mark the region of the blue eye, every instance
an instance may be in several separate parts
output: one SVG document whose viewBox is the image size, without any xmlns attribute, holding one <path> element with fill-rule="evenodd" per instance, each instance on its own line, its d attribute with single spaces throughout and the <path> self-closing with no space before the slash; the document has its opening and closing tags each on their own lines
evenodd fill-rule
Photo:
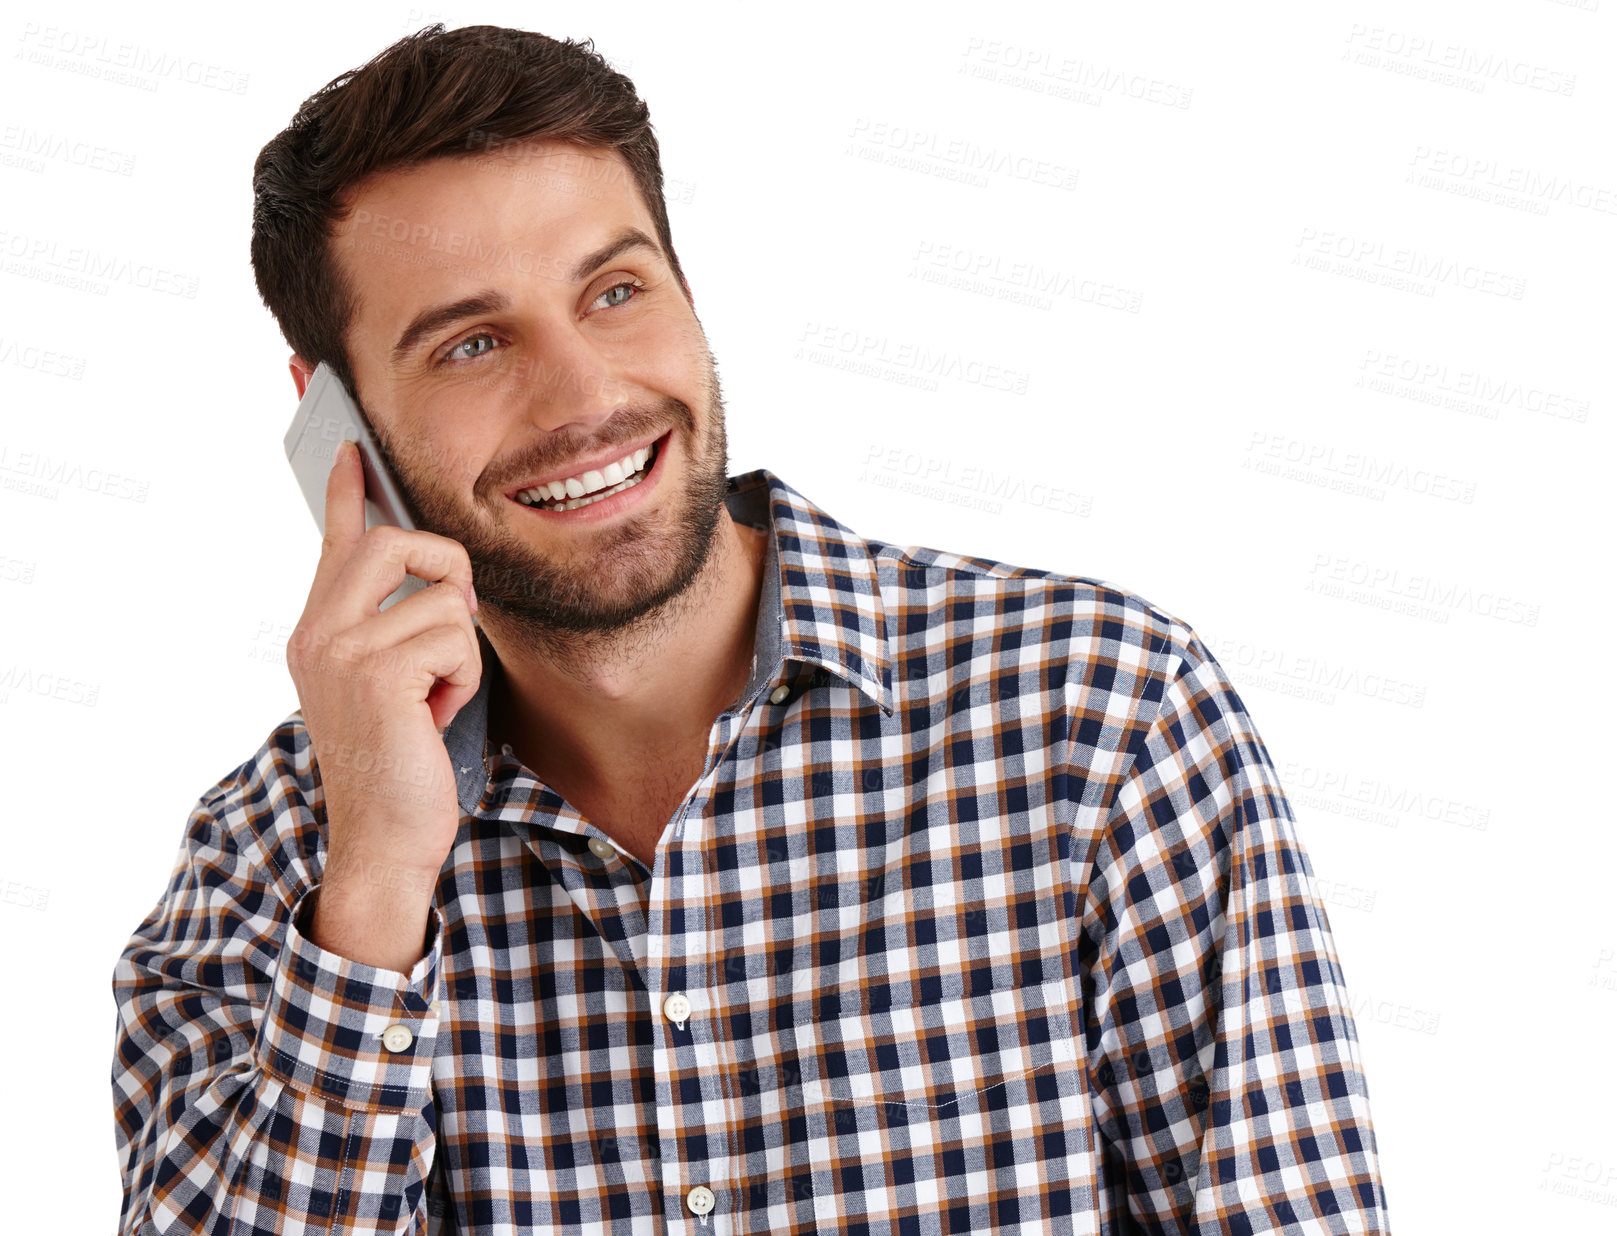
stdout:
<svg viewBox="0 0 1617 1236">
<path fill-rule="evenodd" d="M 493 339 L 491 335 L 485 333 L 481 333 L 469 337 L 452 347 L 446 355 L 446 359 L 472 359 L 492 349 Z M 474 348 L 470 351 L 465 351 L 478 343 L 484 343 L 488 346 Z"/>
<path fill-rule="evenodd" d="M 634 283 L 626 282 L 612 286 L 596 298 L 595 304 L 608 308 L 620 306 L 633 298 L 632 294 L 638 291 L 639 285 Z M 614 295 L 618 293 L 624 293 L 621 297 Z"/>
</svg>

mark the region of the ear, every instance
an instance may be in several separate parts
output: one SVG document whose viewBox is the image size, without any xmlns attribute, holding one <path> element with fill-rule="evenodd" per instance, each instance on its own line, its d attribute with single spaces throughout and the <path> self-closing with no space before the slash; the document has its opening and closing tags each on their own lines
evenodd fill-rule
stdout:
<svg viewBox="0 0 1617 1236">
<path fill-rule="evenodd" d="M 295 352 L 289 359 L 289 368 L 294 381 L 299 399 L 301 400 L 315 367 Z"/>
</svg>

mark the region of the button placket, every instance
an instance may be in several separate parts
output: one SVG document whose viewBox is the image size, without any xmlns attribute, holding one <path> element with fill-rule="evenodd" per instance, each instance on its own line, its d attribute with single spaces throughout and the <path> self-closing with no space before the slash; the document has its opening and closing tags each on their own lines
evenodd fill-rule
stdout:
<svg viewBox="0 0 1617 1236">
<path fill-rule="evenodd" d="M 718 1198 L 710 1185 L 690 1185 L 691 1180 L 731 1179 L 739 1166 L 730 1134 L 722 1124 L 709 1129 L 703 1112 L 707 1101 L 735 1099 L 719 1065 L 723 1027 L 711 1015 L 710 960 L 695 942 L 707 939 L 707 926 L 717 915 L 704 840 L 709 822 L 703 813 L 719 770 L 751 714 L 750 708 L 743 713 L 722 712 L 710 732 L 708 753 L 703 772 L 678 810 L 664 855 L 660 854 L 648 892 L 647 968 L 653 1012 L 658 1095 L 659 1156 L 666 1205 L 683 1206 L 707 1229 Z M 666 935 L 667 905 L 677 902 L 683 909 L 685 930 L 679 938 Z M 705 1097 L 691 1102 L 682 1098 L 681 1079 L 696 1079 Z M 707 1152 L 697 1159 L 690 1154 L 693 1143 L 706 1144 Z M 680 874 L 675 880 L 668 873 L 677 861 Z M 700 1130 L 706 1138 L 691 1137 Z"/>
<path fill-rule="evenodd" d="M 652 992 L 659 1106 L 657 1120 L 663 1153 L 659 1156 L 669 1223 L 694 1215 L 701 1229 L 712 1230 L 717 1197 L 711 1181 L 729 1177 L 735 1167 L 730 1136 L 723 1124 L 709 1125 L 706 1115 L 714 1102 L 724 1098 L 725 1083 L 718 1075 L 714 1038 L 719 1028 L 707 1018 L 706 960 L 696 942 L 705 939 L 706 922 L 716 913 L 706 895 L 706 856 L 702 841 L 688 836 L 673 840 L 668 849 L 669 866 L 676 865 L 682 874 L 659 890 L 664 906 L 675 901 L 683 906 L 685 932 L 647 948 L 660 989 Z M 694 1084 L 701 1094 L 692 1096 L 686 1089 Z M 728 741 L 720 744 L 714 755 L 722 755 Z M 709 774 L 718 761 L 710 759 Z M 659 928 L 667 920 L 658 914 Z"/>
</svg>

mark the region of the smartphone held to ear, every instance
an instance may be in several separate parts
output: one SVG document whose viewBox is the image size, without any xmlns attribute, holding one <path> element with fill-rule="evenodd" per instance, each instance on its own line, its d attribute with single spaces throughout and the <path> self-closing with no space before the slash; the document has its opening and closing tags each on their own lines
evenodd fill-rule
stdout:
<svg viewBox="0 0 1617 1236">
<path fill-rule="evenodd" d="M 364 468 L 366 529 L 385 523 L 409 530 L 416 530 L 399 487 L 388 469 L 364 415 L 335 374 L 323 362 L 317 366 L 306 387 L 284 441 L 287 458 L 322 536 L 327 483 L 340 441 L 356 442 Z M 408 574 L 401 586 L 381 603 L 383 610 L 424 586 L 426 581 Z"/>
</svg>

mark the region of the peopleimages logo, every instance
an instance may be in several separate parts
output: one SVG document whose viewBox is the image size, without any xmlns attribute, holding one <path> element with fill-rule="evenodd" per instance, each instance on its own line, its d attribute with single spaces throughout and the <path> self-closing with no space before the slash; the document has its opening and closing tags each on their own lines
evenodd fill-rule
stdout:
<svg viewBox="0 0 1617 1236">
<path fill-rule="evenodd" d="M 63 353 L 22 342 L 0 335 L 0 364 L 8 364 L 24 370 L 48 375 L 77 379 L 83 376 L 86 364 L 84 357 Z"/>
<path fill-rule="evenodd" d="M 1107 95 L 1182 110 L 1190 108 L 1194 90 L 1151 76 L 1068 56 L 1060 56 L 1048 50 L 971 36 L 963 57 L 962 71 L 969 75 L 1051 96 L 1096 105 Z"/>
<path fill-rule="evenodd" d="M 1501 203 L 1508 204 L 1517 199 L 1545 208 L 1534 213 L 1545 213 L 1549 204 L 1561 204 L 1608 214 L 1617 214 L 1617 191 L 1610 186 L 1591 184 L 1517 165 L 1501 165 L 1498 159 L 1417 145 L 1409 163 L 1411 169 L 1404 181 L 1432 188 L 1444 183 L 1498 192 Z"/>
<path fill-rule="evenodd" d="M 1498 82 L 1570 97 L 1575 90 L 1576 76 L 1546 66 L 1534 64 L 1509 51 L 1487 51 L 1386 27 L 1354 23 L 1345 41 L 1349 46 L 1343 57 L 1353 62 L 1418 77 L 1430 77 L 1445 84 L 1463 85 L 1472 92 L 1481 92 L 1489 82 Z"/>
<path fill-rule="evenodd" d="M 1433 468 L 1414 466 L 1369 452 L 1340 450 L 1334 445 L 1297 439 L 1285 434 L 1254 430 L 1250 436 L 1247 459 L 1241 466 L 1245 468 L 1257 461 L 1296 465 L 1302 470 L 1293 478 L 1306 480 L 1309 469 L 1363 483 L 1373 491 L 1377 487 L 1469 505 L 1474 501 L 1476 489 L 1475 481 L 1450 476 Z"/>
<path fill-rule="evenodd" d="M 1488 419 L 1498 419 L 1499 408 L 1508 408 L 1559 420 L 1580 423 L 1588 422 L 1592 402 L 1536 385 L 1449 364 L 1370 348 L 1366 350 L 1359 364 L 1360 374 L 1354 386 Z"/>
<path fill-rule="evenodd" d="M 48 161 L 126 176 L 131 175 L 135 165 L 135 156 L 79 139 L 17 125 L 7 125 L 0 133 L 0 161 L 35 171 L 42 171 Z"/>
<path fill-rule="evenodd" d="M 9 702 L 13 692 L 58 700 L 62 702 L 94 707 L 98 700 L 100 685 L 60 674 L 15 664 L 0 669 L 0 702 Z"/>
<path fill-rule="evenodd" d="M 149 481 L 97 468 L 86 468 L 81 464 L 33 450 L 12 451 L 10 444 L 0 443 L 0 474 L 10 474 L 0 478 L 8 482 L 15 478 L 25 481 L 27 485 L 42 489 L 48 486 L 59 485 L 141 503 L 148 499 Z M 40 496 L 56 497 L 56 490 L 49 490 Z"/>
<path fill-rule="evenodd" d="M 1483 589 L 1423 572 L 1409 572 L 1402 569 L 1326 553 L 1318 553 L 1310 569 L 1310 579 L 1304 590 L 1328 597 L 1369 603 L 1366 598 L 1394 601 L 1406 600 L 1431 607 L 1432 614 L 1411 614 L 1446 622 L 1451 611 L 1461 611 L 1513 625 L 1536 627 L 1540 619 L 1540 606 L 1492 589 Z"/>
<path fill-rule="evenodd" d="M 1048 308 L 1061 301 L 1139 313 L 1144 296 L 1140 292 L 1030 261 L 1018 261 L 959 245 L 925 239 L 919 241 L 912 257 L 911 277 L 936 286 L 983 295 L 997 300 Z"/>
<path fill-rule="evenodd" d="M 196 299 L 199 278 L 148 263 L 138 263 L 127 257 L 80 246 L 65 246 L 55 240 L 13 232 L 0 231 L 0 255 L 7 259 L 6 273 L 61 283 L 102 294 L 114 283 L 191 299 Z"/>
<path fill-rule="evenodd" d="M 1487 830 L 1492 812 L 1489 808 L 1431 792 L 1430 787 L 1387 780 L 1352 767 L 1316 766 L 1293 761 L 1282 764 L 1277 771 L 1287 794 L 1313 807 L 1345 815 L 1349 814 L 1330 804 L 1354 804 L 1366 813 L 1351 816 L 1394 828 L 1400 815 L 1478 832 Z"/>
<path fill-rule="evenodd" d="M 1462 262 L 1445 255 L 1429 253 L 1405 247 L 1390 248 L 1381 240 L 1304 226 L 1296 243 L 1292 263 L 1312 269 L 1386 284 L 1430 296 L 1440 284 L 1516 300 L 1524 298 L 1526 279 L 1518 276 Z"/>
<path fill-rule="evenodd" d="M 1039 480 L 997 471 L 979 462 L 966 463 L 899 445 L 869 443 L 860 479 L 891 489 L 1000 514 L 1003 502 L 1013 502 L 1053 513 L 1086 517 L 1091 514 L 1093 498 Z"/>
<path fill-rule="evenodd" d="M 234 94 L 245 94 L 250 76 L 173 51 L 155 49 L 123 40 L 61 27 L 27 22 L 20 37 L 16 59 L 154 91 L 162 81 L 176 81 Z"/>
<path fill-rule="evenodd" d="M 1001 175 L 1008 178 L 1070 191 L 1076 188 L 1079 169 L 998 146 L 984 146 L 964 138 L 943 136 L 928 130 L 857 117 L 850 136 L 870 155 L 886 155 L 891 165 L 929 171 L 927 164 L 949 167 L 977 178 L 973 183 L 986 184 L 986 175 Z M 860 149 L 856 145 L 847 152 L 855 153 Z"/>
<path fill-rule="evenodd" d="M 1228 637 L 1214 641 L 1209 647 L 1215 657 L 1233 673 L 1248 678 L 1255 686 L 1334 704 L 1337 692 L 1415 708 L 1423 708 L 1427 697 L 1427 685 L 1334 662 L 1323 656 L 1301 655 Z M 1311 688 L 1302 693 L 1298 688 Z"/>
<path fill-rule="evenodd" d="M 1030 374 L 995 364 L 946 348 L 941 349 L 855 328 L 813 322 L 805 324 L 794 358 L 857 373 L 936 391 L 940 378 L 1018 395 L 1026 395 Z"/>
</svg>

